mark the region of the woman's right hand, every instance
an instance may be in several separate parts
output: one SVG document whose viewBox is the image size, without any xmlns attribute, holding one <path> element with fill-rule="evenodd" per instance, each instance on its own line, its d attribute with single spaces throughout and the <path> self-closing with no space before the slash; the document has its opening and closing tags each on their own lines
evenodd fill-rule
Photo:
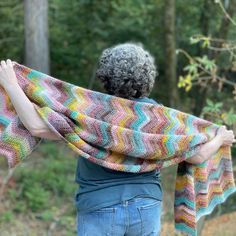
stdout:
<svg viewBox="0 0 236 236">
<path fill-rule="evenodd" d="M 235 136 L 232 130 L 227 130 L 225 126 L 221 126 L 218 130 L 216 136 L 210 141 L 206 143 L 201 145 L 201 147 L 198 152 L 194 156 L 187 159 L 186 162 L 193 164 L 200 164 L 206 161 L 212 157 L 222 145 L 227 145 L 231 146 L 236 142 L 235 137 Z"/>
<path fill-rule="evenodd" d="M 235 136 L 233 132 L 233 130 L 228 130 L 227 131 L 226 126 L 221 126 L 218 130 L 216 136 L 219 136 L 220 140 L 221 138 L 222 144 L 223 145 L 227 145 L 232 146 L 234 142 L 235 143 L 236 141 Z"/>
</svg>

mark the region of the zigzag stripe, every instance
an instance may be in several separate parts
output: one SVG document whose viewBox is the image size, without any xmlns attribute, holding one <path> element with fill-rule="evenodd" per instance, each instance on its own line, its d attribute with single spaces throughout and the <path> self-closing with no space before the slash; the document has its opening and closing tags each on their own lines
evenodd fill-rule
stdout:
<svg viewBox="0 0 236 236">
<path fill-rule="evenodd" d="M 200 216 L 209 212 L 227 196 L 235 191 L 234 179 L 232 171 L 231 151 L 229 147 L 220 148 L 211 160 L 197 166 L 183 163 L 185 159 L 196 154 L 201 145 L 212 139 L 219 127 L 218 125 L 197 117 L 162 105 L 143 103 L 109 95 L 76 86 L 70 83 L 63 81 L 16 63 L 14 67 L 19 84 L 29 99 L 40 107 L 37 111 L 46 124 L 66 142 L 70 148 L 83 158 L 102 166 L 112 169 L 127 172 L 139 173 L 164 168 L 179 163 L 176 181 L 175 200 L 175 216 L 176 228 L 191 235 L 197 235 L 196 224 Z M 10 167 L 14 167 L 29 155 L 41 139 L 32 136 L 20 122 L 7 94 L 0 87 L 0 155 L 6 156 Z"/>
<path fill-rule="evenodd" d="M 222 174 L 222 173 L 226 174 L 233 175 L 232 170 L 232 168 L 225 168 L 226 167 L 231 165 L 229 165 L 230 161 L 229 160 L 221 159 L 218 166 L 214 169 L 210 169 L 207 178 L 205 177 L 202 178 L 202 173 L 200 179 L 198 176 L 200 176 L 199 174 L 195 175 L 196 176 L 195 181 L 194 188 L 197 193 L 199 190 L 200 189 L 204 191 L 207 186 L 207 184 L 210 184 L 210 181 L 214 181 L 214 180 L 219 178 Z M 184 193 L 182 187 L 179 191 L 177 187 L 176 190 L 176 196 L 180 197 Z M 224 167 L 224 170 L 223 168 Z"/>
</svg>

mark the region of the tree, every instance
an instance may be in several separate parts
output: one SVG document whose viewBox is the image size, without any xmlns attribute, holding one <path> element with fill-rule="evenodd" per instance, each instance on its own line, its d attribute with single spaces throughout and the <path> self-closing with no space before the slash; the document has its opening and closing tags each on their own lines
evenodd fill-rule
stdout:
<svg viewBox="0 0 236 236">
<path fill-rule="evenodd" d="M 24 15 L 25 37 L 25 65 L 48 74 L 49 74 L 49 54 L 48 31 L 48 0 L 24 0 Z"/>
<path fill-rule="evenodd" d="M 203 3 L 202 10 L 200 20 L 200 29 L 202 34 L 205 35 L 209 35 L 210 20 L 211 20 L 212 9 L 211 4 L 212 6 L 212 1 L 210 0 L 204 0 Z M 205 103 L 209 88 L 207 87 L 201 87 L 200 85 L 196 85 L 196 89 L 193 90 L 193 96 L 195 99 L 195 104 L 193 108 L 193 113 L 197 116 L 199 116 L 201 113 Z M 199 55 L 205 55 L 203 54 L 209 55 L 209 51 L 205 48 L 201 47 L 199 47 Z"/>
<path fill-rule="evenodd" d="M 165 3 L 165 11 L 164 15 L 165 29 L 165 33 L 164 37 L 165 43 L 165 77 L 168 87 L 169 88 L 165 91 L 168 93 L 169 104 L 167 105 L 174 107 L 178 102 L 177 78 L 176 73 L 176 46 L 175 39 L 176 41 L 175 32 L 175 0 L 166 0 Z"/>
</svg>

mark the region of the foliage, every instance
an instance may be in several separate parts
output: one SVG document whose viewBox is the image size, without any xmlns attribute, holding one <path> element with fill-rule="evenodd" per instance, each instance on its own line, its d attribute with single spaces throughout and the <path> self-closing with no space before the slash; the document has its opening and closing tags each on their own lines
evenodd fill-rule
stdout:
<svg viewBox="0 0 236 236">
<path fill-rule="evenodd" d="M 50 194 L 48 191 L 44 190 L 42 185 L 35 183 L 37 184 L 32 185 L 26 182 L 24 182 L 24 191 L 23 198 L 28 202 L 28 206 L 32 211 L 36 211 L 38 210 L 47 208 L 49 204 L 49 200 Z"/>
<path fill-rule="evenodd" d="M 15 60 L 16 61 L 22 61 L 23 57 L 24 36 L 24 30 L 23 23 L 24 19 L 23 14 L 23 1 L 17 0 L 5 1 L 7 0 L 2 0 L 0 3 L 0 14 L 1 18 L 0 23 L 0 42 L 1 60 L 4 59 L 11 58 Z"/>
<path fill-rule="evenodd" d="M 225 125 L 231 126 L 236 123 L 236 114 L 234 110 L 234 108 L 232 108 L 228 111 L 224 111 L 223 104 L 223 102 L 219 102 L 215 103 L 209 99 L 207 99 L 207 104 L 203 109 L 201 116 L 209 119 L 220 125 L 226 124 Z"/>
<path fill-rule="evenodd" d="M 182 53 L 188 60 L 188 64 L 182 69 L 186 74 L 179 76 L 179 80 L 178 85 L 179 88 L 184 88 L 187 93 L 192 89 L 194 85 L 199 85 L 206 88 L 207 91 L 214 91 L 216 84 L 218 88 L 218 92 L 222 92 L 224 85 L 228 91 L 230 86 L 231 88 L 232 99 L 236 100 L 236 82 L 229 78 L 226 78 L 225 74 L 222 75 L 221 71 L 232 71 L 231 74 L 234 73 L 234 66 L 236 61 L 235 46 L 235 41 L 229 41 L 222 39 L 218 39 L 210 36 L 198 35 L 190 36 L 190 44 L 200 44 L 201 48 L 213 51 L 213 54 L 208 51 L 208 55 L 198 56 L 193 56 L 183 49 L 178 49 L 177 54 Z M 225 109 L 224 102 L 214 102 L 208 97 L 206 104 L 202 111 L 201 116 L 209 119 L 217 123 L 221 124 L 225 124 L 233 127 L 234 124 L 236 124 L 236 114 L 232 106 Z M 236 26 L 235 22 L 225 9 L 221 1 L 215 1 L 216 4 L 218 4 L 225 15 L 234 26 Z M 229 55 L 227 67 L 225 68 L 224 64 L 221 63 L 221 57 L 219 57 L 219 53 L 223 54 L 224 53 Z M 210 59 L 209 60 L 209 55 L 214 58 Z M 233 100 L 231 104 L 236 104 Z"/>
<path fill-rule="evenodd" d="M 179 80 L 178 85 L 179 88 L 184 88 L 187 93 L 192 87 L 195 82 L 196 85 L 196 82 L 200 83 L 204 80 L 210 78 L 207 76 L 212 76 L 213 83 L 215 80 L 214 74 L 217 69 L 217 65 L 216 65 L 214 60 L 210 60 L 207 55 L 203 55 L 202 57 L 192 57 L 182 50 L 178 50 L 177 53 L 181 52 L 185 54 L 189 59 L 189 64 L 182 69 L 187 72 L 187 74 L 183 76 L 179 76 Z"/>
<path fill-rule="evenodd" d="M 66 81 L 74 83 L 84 87 L 92 87 L 98 90 L 103 90 L 99 82 L 92 83 L 99 56 L 103 49 L 118 43 L 129 41 L 141 42 L 155 56 L 159 74 L 152 96 L 162 99 L 164 104 L 166 97 L 166 81 L 164 81 L 164 69 L 165 59 L 164 42 L 165 30 L 163 27 L 163 10 L 166 2 L 160 0 L 134 1 L 130 0 L 124 1 L 117 0 L 107 1 L 105 0 L 97 1 L 49 0 L 49 21 L 51 69 L 51 74 Z M 1 56 L 3 59 L 8 58 L 24 63 L 24 34 L 23 1 L 17 0 L 13 0 L 7 1 L 5 0 L 0 2 L 0 14 L 4 20 L 0 22 L 0 44 Z M 192 54 L 199 54 L 199 47 L 188 44 L 188 38 L 201 32 L 202 28 L 202 24 L 201 15 L 205 12 L 204 4 L 205 0 L 199 0 L 191 2 L 191 7 L 186 7 L 186 1 L 180 0 L 176 2 L 176 41 L 179 48 L 183 48 Z M 214 3 L 211 7 L 212 13 L 210 23 L 210 33 L 214 34 L 218 30 L 222 15 Z M 184 66 L 185 62 L 179 57 L 178 66 L 178 73 L 181 74 L 181 70 Z M 181 94 L 185 98 L 189 97 L 189 94 Z"/>
<path fill-rule="evenodd" d="M 73 157 L 64 157 L 71 155 L 66 153 L 67 149 L 66 150 L 64 145 L 60 148 L 56 145 L 51 142 L 49 142 L 41 145 L 38 150 L 37 155 L 44 157 L 40 159 L 40 164 L 36 163 L 37 167 L 27 168 L 18 168 L 14 174 L 14 180 L 21 184 L 14 189 L 10 189 L 8 193 L 9 196 L 12 201 L 17 201 L 17 203 L 23 202 L 14 208 L 17 211 L 21 211 L 25 209 L 25 203 L 27 206 L 27 208 L 33 211 L 39 211 L 48 208 L 51 204 L 52 198 L 54 202 L 63 197 L 71 199 L 71 193 L 75 192 L 76 185 L 74 181 L 75 161 Z M 32 153 L 32 162 L 35 157 Z"/>
<path fill-rule="evenodd" d="M 54 74 L 61 78 L 83 86 L 88 87 L 91 79 L 96 68 L 99 55 L 104 48 L 109 47 L 115 44 L 127 41 L 140 41 L 155 54 L 158 52 L 159 47 L 153 35 L 160 24 L 160 19 L 156 18 L 156 12 L 160 6 L 153 0 L 149 0 L 144 2 L 139 0 L 135 2 L 131 0 L 125 1 L 71 1 L 58 1 L 54 0 L 50 2 L 50 36 L 51 49 L 52 69 Z"/>
<path fill-rule="evenodd" d="M 3 213 L 0 217 L 0 223 L 8 223 L 12 221 L 13 217 L 13 213 L 10 211 L 7 211 L 3 212 Z"/>
<path fill-rule="evenodd" d="M 8 222 L 13 221 L 13 216 L 16 217 L 22 215 L 30 215 L 35 219 L 43 221 L 47 224 L 55 224 L 59 228 L 66 230 L 67 235 L 75 235 L 75 208 L 73 205 L 73 195 L 78 187 L 75 181 L 76 159 L 74 153 L 65 144 L 59 145 L 47 140 L 43 140 L 42 144 L 37 148 L 37 152 L 33 152 L 31 156 L 25 164 L 28 167 L 22 168 L 18 167 L 15 171 L 13 177 L 16 184 L 15 188 L 10 188 L 6 193 L 4 199 L 9 201 L 11 208 L 0 213 L 0 226 Z"/>
<path fill-rule="evenodd" d="M 218 66 L 214 60 L 210 60 L 206 54 L 201 57 L 193 57 L 189 55 L 186 51 L 179 49 L 176 53 L 183 53 L 189 60 L 189 64 L 184 67 L 183 71 L 187 71 L 187 74 L 179 76 L 178 87 L 180 88 L 184 88 L 186 92 L 190 91 L 194 85 L 198 84 L 204 87 L 206 87 L 212 84 L 218 84 L 218 92 L 222 91 L 224 83 L 232 86 L 233 88 L 232 94 L 235 101 L 236 99 L 236 83 L 228 80 L 217 75 L 217 70 L 219 70 Z M 236 123 L 236 114 L 234 108 L 230 107 L 227 112 L 223 103 L 224 102 L 217 102 L 215 103 L 208 98 L 206 101 L 206 104 L 202 111 L 201 116 L 219 124 L 224 124 L 232 126 Z M 194 43 L 200 42 L 199 40 L 195 40 Z M 208 43 L 203 45 L 209 45 Z"/>
</svg>

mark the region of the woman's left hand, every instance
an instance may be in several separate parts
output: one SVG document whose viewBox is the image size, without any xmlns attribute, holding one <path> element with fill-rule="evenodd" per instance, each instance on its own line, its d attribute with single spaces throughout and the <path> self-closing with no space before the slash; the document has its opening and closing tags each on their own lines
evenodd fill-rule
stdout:
<svg viewBox="0 0 236 236">
<path fill-rule="evenodd" d="M 8 86 L 14 85 L 18 84 L 17 78 L 15 72 L 13 68 L 13 64 L 11 60 L 9 59 L 7 59 L 7 61 L 2 60 L 0 66 L 0 85 L 4 87 L 5 89 Z"/>
</svg>

